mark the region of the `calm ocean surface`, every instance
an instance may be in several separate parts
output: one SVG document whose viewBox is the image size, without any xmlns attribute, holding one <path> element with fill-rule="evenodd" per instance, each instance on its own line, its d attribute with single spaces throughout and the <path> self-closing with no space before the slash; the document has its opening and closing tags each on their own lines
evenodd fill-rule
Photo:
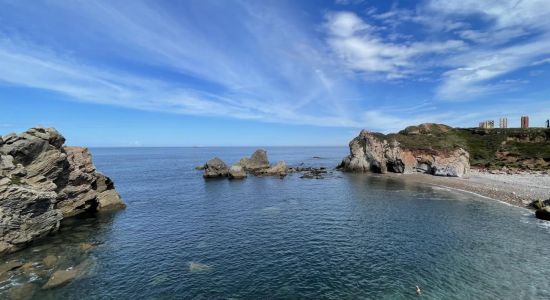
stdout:
<svg viewBox="0 0 550 300">
<path fill-rule="evenodd" d="M 114 215 L 82 220 L 68 225 L 45 243 L 15 254 L 13 258 L 39 261 L 48 254 L 62 255 L 65 267 L 89 260 L 90 269 L 86 276 L 62 288 L 35 293 L 35 299 L 417 299 L 415 284 L 423 288 L 422 299 L 550 299 L 550 227 L 535 219 L 530 212 L 466 193 L 410 183 L 400 178 L 335 173 L 324 179 L 301 179 L 298 173 L 282 179 L 250 177 L 243 181 L 205 180 L 194 167 L 217 155 L 229 164 L 253 152 L 254 148 L 92 148 L 96 168 L 113 179 L 128 208 Z M 303 162 L 307 165 L 334 167 L 349 150 L 343 148 L 267 148 L 270 161 L 284 160 L 291 166 Z M 75 247 L 83 241 L 101 244 L 86 254 L 79 253 Z M 16 284 L 33 281 L 39 286 L 45 282 L 38 277 L 20 277 Z M 0 292 L 9 288 L 0 284 Z"/>
</svg>

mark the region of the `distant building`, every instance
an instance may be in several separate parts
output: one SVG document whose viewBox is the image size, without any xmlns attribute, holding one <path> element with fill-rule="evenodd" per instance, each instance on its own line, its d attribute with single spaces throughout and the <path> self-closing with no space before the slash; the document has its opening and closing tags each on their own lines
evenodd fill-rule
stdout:
<svg viewBox="0 0 550 300">
<path fill-rule="evenodd" d="M 479 123 L 479 127 L 485 129 L 490 129 L 494 128 L 494 120 L 487 120 Z"/>
<path fill-rule="evenodd" d="M 521 119 L 521 128 L 529 128 L 529 117 L 527 116 L 522 116 Z"/>
<path fill-rule="evenodd" d="M 546 120 L 546 128 L 550 128 L 550 120 Z"/>
<path fill-rule="evenodd" d="M 505 116 L 504 118 L 500 118 L 499 123 L 499 127 L 502 128 L 508 128 L 507 118 Z"/>
</svg>

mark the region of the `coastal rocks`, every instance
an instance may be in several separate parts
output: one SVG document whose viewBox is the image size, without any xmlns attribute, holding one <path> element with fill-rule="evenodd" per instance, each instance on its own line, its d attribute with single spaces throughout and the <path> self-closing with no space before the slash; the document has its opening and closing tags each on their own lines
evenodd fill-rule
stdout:
<svg viewBox="0 0 550 300">
<path fill-rule="evenodd" d="M 250 158 L 246 158 L 246 157 L 241 159 L 238 164 L 243 167 L 245 171 L 253 172 L 269 168 L 270 164 L 267 157 L 267 153 L 265 150 L 261 149 L 257 149 L 252 155 Z"/>
<path fill-rule="evenodd" d="M 97 172 L 88 149 L 80 147 L 64 147 L 65 138 L 53 128 L 32 128 L 21 134 L 11 134 L 3 137 L 0 147 L 0 255 L 16 251 L 25 247 L 35 240 L 57 231 L 63 219 L 85 213 L 123 208 L 125 205 L 116 191 L 112 182 L 109 178 Z"/>
<path fill-rule="evenodd" d="M 278 175 L 279 176 L 283 176 L 283 177 L 287 175 L 287 169 L 286 165 L 284 161 L 280 161 L 275 165 L 273 166 L 263 170 L 259 173 L 262 175 L 270 176 L 274 176 Z"/>
<path fill-rule="evenodd" d="M 438 176 L 447 176 L 460 177 L 468 173 L 470 167 L 469 162 L 469 153 L 462 148 L 458 148 L 447 151 L 440 151 L 432 149 L 411 149 L 403 148 L 399 142 L 395 140 L 388 142 L 382 134 L 370 132 L 366 130 L 362 130 L 359 136 L 353 139 L 349 145 L 351 154 L 344 158 L 338 168 L 350 172 L 366 172 L 385 173 L 389 172 L 400 173 L 412 173 L 417 172 L 430 174 Z"/>
<path fill-rule="evenodd" d="M 23 300 L 32 299 L 32 297 L 36 289 L 36 285 L 32 283 L 26 283 L 19 286 L 12 287 L 9 291 L 8 296 L 10 300 Z"/>
<path fill-rule="evenodd" d="M 87 276 L 90 271 L 94 265 L 93 261 L 90 259 L 86 259 L 77 265 L 68 269 L 55 271 L 50 277 L 46 283 L 42 287 L 42 289 L 50 289 L 60 287 L 65 285 L 77 279 Z"/>
<path fill-rule="evenodd" d="M 42 262 L 43 262 L 44 266 L 50 268 L 54 266 L 55 266 L 58 261 L 58 258 L 56 256 L 52 255 L 49 255 L 45 257 Z"/>
<path fill-rule="evenodd" d="M 76 278 L 78 274 L 77 269 L 71 269 L 67 270 L 61 270 L 54 272 L 47 282 L 46 283 L 42 288 L 43 289 L 49 289 L 59 287 L 64 285 L 70 282 Z"/>
<path fill-rule="evenodd" d="M 212 178 L 223 177 L 227 176 L 229 171 L 227 165 L 220 159 L 216 157 L 207 162 L 205 165 L 203 178 Z"/>
<path fill-rule="evenodd" d="M 247 174 L 242 166 L 238 165 L 234 165 L 230 167 L 229 172 L 229 178 L 232 179 L 243 179 L 247 177 Z"/>
<path fill-rule="evenodd" d="M 266 151 L 262 149 L 259 149 L 254 152 L 250 158 L 245 157 L 228 169 L 226 164 L 222 160 L 217 157 L 208 161 L 204 166 L 204 168 L 196 168 L 197 170 L 202 169 L 204 170 L 203 178 L 215 178 L 244 179 L 250 174 L 257 176 L 277 176 L 281 178 L 293 173 L 303 173 L 301 178 L 322 179 L 328 172 L 325 167 L 316 168 L 314 167 L 304 167 L 303 163 L 298 166 L 289 166 L 283 161 L 278 161 L 275 165 L 270 165 Z"/>
<path fill-rule="evenodd" d="M 550 221 L 550 207 L 546 207 L 546 206 L 536 210 L 535 214 L 536 218 L 544 220 Z"/>
<path fill-rule="evenodd" d="M 0 275 L 1 275 L 10 271 L 21 267 L 24 264 L 18 261 L 10 261 L 0 265 Z"/>
</svg>

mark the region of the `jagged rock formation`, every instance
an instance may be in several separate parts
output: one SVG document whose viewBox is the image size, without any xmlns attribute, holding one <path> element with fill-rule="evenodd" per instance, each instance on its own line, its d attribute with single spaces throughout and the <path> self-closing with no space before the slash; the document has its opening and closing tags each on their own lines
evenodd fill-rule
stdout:
<svg viewBox="0 0 550 300">
<path fill-rule="evenodd" d="M 226 177 L 229 173 L 229 170 L 226 164 L 220 159 L 216 157 L 207 162 L 204 166 L 204 172 L 203 177 L 206 178 Z"/>
<path fill-rule="evenodd" d="M 229 168 L 227 166 L 222 160 L 216 157 L 210 160 L 203 166 L 196 167 L 197 170 L 204 170 L 203 178 L 212 178 L 227 177 L 231 179 L 242 179 L 246 178 L 248 173 L 258 176 L 286 176 L 289 168 L 288 169 L 284 161 L 280 161 L 275 165 L 271 166 L 267 156 L 267 151 L 261 149 L 257 149 L 250 158 L 246 157 L 242 158 L 239 162 Z"/>
<path fill-rule="evenodd" d="M 58 230 L 61 220 L 84 213 L 117 209 L 125 207 L 112 182 L 109 178 L 95 170 L 89 149 L 78 147 L 64 147 L 65 138 L 53 128 L 32 128 L 20 135 L 12 134 L 0 138 L 0 255 L 16 251 L 25 247 L 33 241 Z"/>
<path fill-rule="evenodd" d="M 469 153 L 463 149 L 458 147 L 453 149 L 436 149 L 432 148 L 428 145 L 423 149 L 412 149 L 404 147 L 395 139 L 391 139 L 388 143 L 384 135 L 363 130 L 359 135 L 350 142 L 350 155 L 344 158 L 339 168 L 346 171 L 355 172 L 368 172 L 385 173 L 389 172 L 402 173 L 410 173 L 417 172 L 431 174 L 439 176 L 449 176 L 460 177 L 468 173 L 470 168 L 469 159 Z"/>
<path fill-rule="evenodd" d="M 268 161 L 267 155 L 267 151 L 266 151 L 262 149 L 257 149 L 252 155 L 250 158 L 246 158 L 246 157 L 241 159 L 238 164 L 239 165 L 243 167 L 245 171 L 254 172 L 269 168 L 270 166 L 269 159 Z"/>
<path fill-rule="evenodd" d="M 277 176 L 275 175 L 282 176 L 286 176 L 287 174 L 287 169 L 286 165 L 284 161 L 278 161 L 277 164 L 271 167 L 259 171 L 259 174 L 269 176 Z"/>
</svg>

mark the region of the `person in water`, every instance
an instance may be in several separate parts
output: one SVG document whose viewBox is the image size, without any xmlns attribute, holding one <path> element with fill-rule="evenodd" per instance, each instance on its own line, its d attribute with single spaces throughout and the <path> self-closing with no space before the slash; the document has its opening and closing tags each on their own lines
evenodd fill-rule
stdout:
<svg viewBox="0 0 550 300">
<path fill-rule="evenodd" d="M 421 293 L 421 288 L 420 290 L 419 286 L 416 286 L 416 291 L 417 295 L 420 295 Z"/>
</svg>

